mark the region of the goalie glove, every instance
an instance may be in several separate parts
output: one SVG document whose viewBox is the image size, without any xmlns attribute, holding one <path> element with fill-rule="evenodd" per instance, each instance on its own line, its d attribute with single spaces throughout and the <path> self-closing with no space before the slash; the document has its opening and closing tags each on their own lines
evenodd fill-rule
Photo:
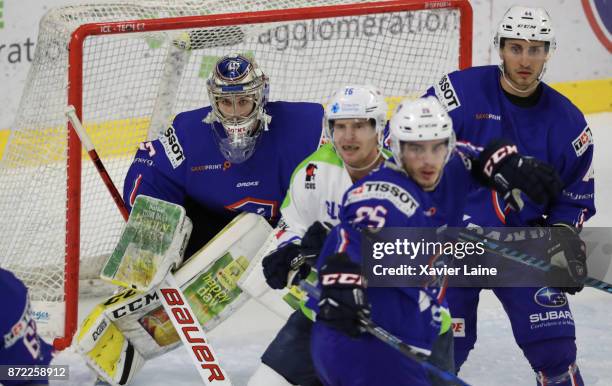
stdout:
<svg viewBox="0 0 612 386">
<path fill-rule="evenodd" d="M 567 281 L 575 283 L 575 286 L 562 287 L 560 289 L 572 295 L 580 291 L 584 288 L 584 283 L 587 277 L 586 252 L 586 245 L 580 237 L 577 229 L 567 224 L 561 223 L 557 223 L 551 228 L 550 239 L 550 246 L 547 251 L 551 262 L 555 269 L 559 271 L 567 277 Z"/>
<path fill-rule="evenodd" d="M 327 261 L 321 268 L 319 275 L 319 280 L 322 286 L 321 296 L 318 304 L 319 310 L 316 319 L 338 330 L 351 337 L 357 337 L 365 331 L 360 322 L 361 317 L 369 317 L 371 308 L 366 296 L 364 280 L 361 274 L 361 268 L 359 264 L 352 262 L 346 253 L 339 253 L 327 257 Z"/>
<path fill-rule="evenodd" d="M 505 140 L 496 140 L 487 145 L 480 155 L 473 170 L 477 178 L 486 185 L 496 190 L 504 199 L 508 207 L 516 211 L 520 211 L 524 205 L 520 192 L 524 193 L 538 204 L 547 204 L 558 196 L 561 192 L 563 184 L 555 170 L 549 165 L 544 162 L 534 158 L 520 155 L 516 146 Z"/>
</svg>

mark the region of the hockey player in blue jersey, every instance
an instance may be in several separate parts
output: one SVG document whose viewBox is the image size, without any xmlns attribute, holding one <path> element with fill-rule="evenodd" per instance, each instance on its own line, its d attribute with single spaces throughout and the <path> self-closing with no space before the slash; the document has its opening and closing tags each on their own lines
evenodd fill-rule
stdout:
<svg viewBox="0 0 612 386">
<path fill-rule="evenodd" d="M 206 84 L 211 106 L 178 114 L 169 128 L 156 141 L 142 143 L 126 176 L 124 187 L 124 201 L 130 207 L 139 193 L 183 205 L 195 225 L 186 254 L 187 257 L 210 239 L 239 212 L 244 211 L 260 214 L 274 223 L 278 220 L 281 202 L 288 188 L 291 174 L 296 166 L 317 148 L 322 138 L 322 126 L 323 108 L 318 103 L 268 102 L 268 80 L 255 61 L 239 55 L 231 55 L 220 58 Z"/>
<path fill-rule="evenodd" d="M 556 44 L 555 35 L 547 12 L 540 8 L 512 7 L 507 11 L 498 27 L 494 42 L 501 59 L 501 65 L 471 68 L 446 75 L 426 93 L 440 99 L 448 111 L 459 139 L 477 147 L 483 146 L 495 138 L 505 138 L 515 143 L 521 153 L 547 161 L 555 167 L 563 182 L 563 191 L 550 206 L 542 206 L 526 198 L 522 212 L 505 212 L 503 200 L 496 193 L 483 189 L 471 195 L 466 212 L 471 223 L 483 226 L 557 226 L 563 228 L 561 236 L 552 240 L 551 256 L 559 257 L 568 274 L 575 282 L 575 287 L 561 289 L 572 294 L 582 289 L 582 282 L 586 275 L 586 252 L 578 234 L 583 223 L 595 213 L 594 194 L 592 134 L 582 113 L 565 97 L 541 81 L 548 60 L 554 52 Z M 493 291 L 503 304 L 511 322 L 515 338 L 537 375 L 537 384 L 578 385 L 584 384 L 576 365 L 575 327 L 566 299 L 559 289 L 548 289 L 565 300 L 554 305 L 543 304 L 537 297 L 542 290 L 535 288 L 497 288 Z M 447 294 L 454 320 L 460 333 L 455 340 L 455 358 L 459 368 L 476 342 L 476 322 L 479 288 L 450 288 Z M 552 306 L 562 318 L 539 323 Z"/>
<path fill-rule="evenodd" d="M 308 303 L 318 314 L 312 333 L 312 354 L 316 370 L 325 385 L 430 385 L 429 381 L 422 367 L 372 336 L 363 333 L 358 320 L 361 315 L 369 316 L 378 325 L 424 353 L 429 354 L 434 339 L 439 329 L 439 307 L 435 292 L 428 288 L 400 287 L 368 287 L 361 276 L 361 248 L 362 232 L 367 228 L 398 227 L 437 227 L 445 224 L 456 225 L 460 223 L 469 191 L 478 186 L 472 175 L 504 195 L 516 188 L 521 189 L 543 205 L 557 193 L 557 177 L 551 168 L 533 159 L 528 160 L 516 153 L 507 153 L 497 158 L 504 144 L 493 143 L 475 158 L 476 153 L 465 154 L 455 151 L 455 137 L 450 119 L 436 98 L 427 98 L 411 102 L 403 102 L 390 122 L 390 139 L 394 162 L 388 160 L 377 170 L 357 182 L 344 194 L 340 212 L 340 224 L 333 229 L 326 241 L 317 264 L 321 294 L 318 304 Z M 483 172 L 484 164 L 492 170 L 488 175 Z"/>
<path fill-rule="evenodd" d="M 0 268 L 0 299 L 3 305 L 3 314 L 0 320 L 0 332 L 2 339 L 0 343 L 0 365 L 29 366 L 47 366 L 51 361 L 53 354 L 53 347 L 45 342 L 37 333 L 36 324 L 32 316 L 27 289 L 24 284 L 9 271 Z M 14 379 L 2 378 L 0 383 L 7 386 L 26 385 L 37 385 L 48 384 L 47 380 L 32 380 Z M 10 375 L 5 372 L 5 376 Z"/>
</svg>

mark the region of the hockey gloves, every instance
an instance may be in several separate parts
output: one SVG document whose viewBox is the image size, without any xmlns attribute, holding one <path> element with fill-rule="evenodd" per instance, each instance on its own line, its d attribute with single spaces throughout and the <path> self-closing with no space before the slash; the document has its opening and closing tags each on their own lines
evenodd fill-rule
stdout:
<svg viewBox="0 0 612 386">
<path fill-rule="evenodd" d="M 587 277 L 586 252 L 586 244 L 581 239 L 576 228 L 566 224 L 558 223 L 551 228 L 550 245 L 548 249 L 548 255 L 554 268 L 561 271 L 564 276 L 568 276 L 566 281 L 575 283 L 576 286 L 565 287 L 559 288 L 562 290 L 573 295 L 583 289 L 585 281 Z"/>
<path fill-rule="evenodd" d="M 365 331 L 361 325 L 360 318 L 370 316 L 370 306 L 367 300 L 363 278 L 361 274 L 361 268 L 359 264 L 352 262 L 346 253 L 339 253 L 327 257 L 326 263 L 322 267 L 319 273 L 319 280 L 322 286 L 321 296 L 318 304 L 319 308 L 317 320 L 325 323 L 331 327 L 340 331 L 351 337 L 356 337 Z"/>
<path fill-rule="evenodd" d="M 287 285 L 288 275 L 291 269 L 292 262 L 296 265 L 301 257 L 300 252 L 300 246 L 293 243 L 288 243 L 278 249 L 265 257 L 262 261 L 264 275 L 269 286 L 274 289 L 284 289 Z"/>
<path fill-rule="evenodd" d="M 330 227 L 317 221 L 309 227 L 302 239 L 301 244 L 288 243 L 267 256 L 262 260 L 264 275 L 269 286 L 275 289 L 281 289 L 287 286 L 288 276 L 291 271 L 298 271 L 292 281 L 291 285 L 299 283 L 299 281 L 306 278 L 315 262 L 322 247 Z"/>
<path fill-rule="evenodd" d="M 538 204 L 546 204 L 558 196 L 561 192 L 563 184 L 555 170 L 549 165 L 532 157 L 523 156 L 519 154 L 516 146 L 504 140 L 494 140 L 481 153 L 474 169 L 477 176 L 484 184 L 496 190 L 503 198 L 508 206 L 515 211 L 520 211 L 524 204 L 520 196 L 520 190 Z"/>
</svg>

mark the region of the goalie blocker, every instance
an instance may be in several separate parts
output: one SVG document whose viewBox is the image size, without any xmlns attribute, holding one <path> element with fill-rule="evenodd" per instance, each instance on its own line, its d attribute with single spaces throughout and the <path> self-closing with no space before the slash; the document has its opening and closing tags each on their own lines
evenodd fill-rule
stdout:
<svg viewBox="0 0 612 386">
<path fill-rule="evenodd" d="M 139 253 L 150 239 L 139 236 L 139 232 L 128 222 L 116 251 L 120 250 L 127 251 L 127 257 L 120 254 L 109 259 L 109 264 L 117 266 L 124 263 L 122 280 L 108 277 L 115 282 L 132 283 L 128 273 L 133 273 L 137 283 L 147 283 L 148 279 L 156 278 L 156 282 L 148 281 L 150 290 L 146 292 L 139 292 L 133 288 L 127 288 L 99 304 L 83 322 L 77 335 L 77 349 L 99 376 L 113 385 L 127 385 L 146 360 L 156 357 L 179 346 L 181 341 L 162 305 L 157 285 L 158 273 L 176 261 L 176 256 L 165 256 L 151 252 L 151 248 L 144 254 Z M 272 229 L 263 217 L 249 213 L 241 213 L 173 274 L 196 318 L 205 331 L 210 331 L 244 304 L 249 296 L 240 289 L 236 283 L 253 261 L 253 257 L 260 253 Z M 175 232 L 184 219 L 175 217 L 163 226 L 156 225 L 157 229 L 164 229 L 166 233 L 157 235 L 157 240 L 169 239 L 183 236 L 181 232 Z M 164 203 L 169 205 L 178 206 L 145 196 L 139 196 L 132 212 L 137 213 L 137 205 L 150 210 L 152 204 Z M 146 220 L 141 226 L 140 231 L 147 227 Z M 206 360 L 205 351 L 198 354 Z M 187 340 L 194 337 L 186 336 Z"/>
</svg>

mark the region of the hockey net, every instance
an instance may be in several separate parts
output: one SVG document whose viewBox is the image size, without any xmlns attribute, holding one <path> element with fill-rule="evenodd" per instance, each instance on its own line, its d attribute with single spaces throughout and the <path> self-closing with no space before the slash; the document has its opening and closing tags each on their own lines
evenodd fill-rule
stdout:
<svg viewBox="0 0 612 386">
<path fill-rule="evenodd" d="M 323 102 L 334 89 L 350 83 L 378 85 L 393 102 L 404 96 L 418 96 L 446 72 L 471 65 L 472 12 L 467 0 L 436 1 L 416 0 L 377 2 L 346 0 L 191 1 L 187 0 L 135 0 L 64 7 L 49 11 L 41 21 L 35 55 L 16 117 L 0 162 L 0 265 L 14 272 L 28 285 L 39 327 L 50 337 L 57 337 L 56 346 L 65 348 L 76 329 L 79 280 L 81 291 L 95 288 L 100 268 L 118 240 L 124 221 L 63 115 L 68 104 L 74 105 L 114 183 L 121 192 L 125 173 L 140 142 L 154 137 L 170 123 L 174 114 L 209 104 L 204 82 L 217 58 L 233 51 L 255 58 L 271 80 L 270 100 Z"/>
</svg>

